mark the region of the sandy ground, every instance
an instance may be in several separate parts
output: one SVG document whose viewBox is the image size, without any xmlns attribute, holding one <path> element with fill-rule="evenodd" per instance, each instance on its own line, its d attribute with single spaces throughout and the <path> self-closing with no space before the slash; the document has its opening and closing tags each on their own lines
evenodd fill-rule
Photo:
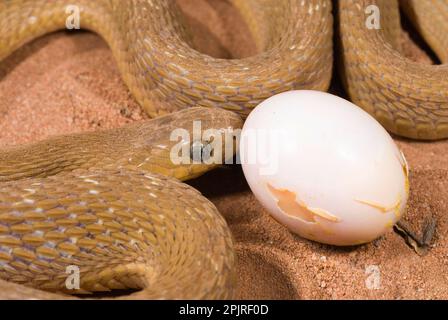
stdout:
<svg viewBox="0 0 448 320">
<path fill-rule="evenodd" d="M 210 173 L 190 183 L 213 201 L 226 219 L 233 233 L 238 257 L 237 271 L 238 275 L 237 298 L 300 299 L 448 299 L 448 293 L 448 167 L 448 141 L 430 142 L 415 142 L 397 138 L 396 141 L 407 157 L 411 170 L 411 192 L 409 204 L 403 223 L 418 236 L 422 236 L 422 230 L 428 218 L 436 222 L 436 230 L 427 255 L 421 256 L 408 246 L 403 238 L 392 230 L 371 244 L 347 248 L 338 248 L 307 241 L 293 234 L 272 219 L 258 203 L 249 189 L 239 166 L 229 166 Z M 0 64 L 0 147 L 40 140 L 52 135 L 116 127 L 147 118 L 125 87 L 107 45 L 96 35 L 85 32 L 59 32 L 39 39 L 23 47 Z M 245 57 L 256 52 L 248 31 L 235 10 L 226 1 L 216 0 L 179 0 L 193 30 L 196 46 L 203 52 L 222 58 Z M 407 55 L 424 63 L 430 62 L 427 56 L 413 44 L 409 37 L 403 37 Z M 373 279 L 368 270 L 378 270 L 380 278 L 379 288 L 369 290 L 367 284 Z M 336 73 L 334 82 L 336 87 L 338 82 Z"/>
</svg>

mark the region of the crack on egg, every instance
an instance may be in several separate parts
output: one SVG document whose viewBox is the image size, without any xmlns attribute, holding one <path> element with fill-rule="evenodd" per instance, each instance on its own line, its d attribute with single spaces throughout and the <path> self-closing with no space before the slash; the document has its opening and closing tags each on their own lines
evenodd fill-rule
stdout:
<svg viewBox="0 0 448 320">
<path fill-rule="evenodd" d="M 385 225 L 386 228 L 388 229 L 393 227 L 394 223 L 390 218 Z"/>
<path fill-rule="evenodd" d="M 405 177 L 405 186 L 406 194 L 408 197 L 410 188 L 409 177 L 409 166 L 406 158 L 402 150 L 400 150 L 400 155 L 402 156 L 398 159 L 402 167 L 403 172 Z"/>
<path fill-rule="evenodd" d="M 319 208 L 311 208 L 306 205 L 302 200 L 298 200 L 295 193 L 286 189 L 277 189 L 268 183 L 267 184 L 268 189 L 277 201 L 277 205 L 282 212 L 291 217 L 300 219 L 305 222 L 310 223 L 317 224 L 316 217 L 319 217 L 327 221 L 334 222 L 341 222 L 340 218 L 323 209 Z"/>
<path fill-rule="evenodd" d="M 379 211 L 384 214 L 393 211 L 396 217 L 400 218 L 401 214 L 400 209 L 402 201 L 400 193 L 397 200 L 393 205 L 387 206 L 377 203 L 373 201 L 356 199 L 355 201 L 356 201 L 362 204 L 367 205 Z"/>
<path fill-rule="evenodd" d="M 392 205 L 388 206 L 378 203 L 374 201 L 356 199 L 354 200 L 362 204 L 367 205 L 374 208 L 378 210 L 384 214 L 393 211 L 397 219 L 399 219 L 402 213 L 400 209 L 402 202 L 402 196 L 400 192 L 397 197 L 397 201 Z M 397 158 L 400 163 L 405 179 L 405 189 L 406 197 L 409 196 L 410 185 L 409 180 L 409 167 L 406 159 L 403 152 L 400 149 L 400 156 L 397 155 Z M 386 226 L 387 226 L 391 223 L 387 223 Z"/>
</svg>

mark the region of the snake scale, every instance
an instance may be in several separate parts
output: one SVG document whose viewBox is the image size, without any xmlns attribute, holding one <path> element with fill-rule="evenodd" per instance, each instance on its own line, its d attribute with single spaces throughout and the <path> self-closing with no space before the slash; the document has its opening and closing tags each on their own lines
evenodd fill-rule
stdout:
<svg viewBox="0 0 448 320">
<path fill-rule="evenodd" d="M 339 20 L 342 54 L 342 67 L 349 95 L 353 101 L 371 114 L 389 131 L 405 137 L 428 140 L 448 138 L 448 65 L 425 65 L 410 60 L 403 56 L 400 39 L 401 33 L 399 5 L 398 1 L 382 0 L 340 0 L 339 5 Z M 442 62 L 448 61 L 448 25 L 445 21 L 448 17 L 448 1 L 444 0 L 400 0 L 404 11 Z M 374 4 L 379 9 L 380 17 L 380 29 L 370 29 L 366 27 L 367 14 L 365 9 Z"/>
<path fill-rule="evenodd" d="M 248 58 L 227 60 L 210 57 L 195 50 L 187 27 L 175 2 L 170 0 L 53 0 L 0 0 L 0 60 L 36 37 L 66 27 L 67 5 L 76 5 L 80 10 L 80 27 L 100 34 L 109 44 L 124 80 L 136 100 L 153 119 L 114 130 L 57 137 L 30 145 L 9 148 L 0 152 L 0 279 L 0 298 L 66 298 L 66 268 L 70 265 L 80 266 L 80 288 L 76 294 L 133 288 L 142 289 L 128 298 L 230 298 L 234 284 L 234 257 L 231 234 L 216 208 L 194 189 L 180 182 L 200 175 L 216 166 L 207 164 L 175 165 L 169 160 L 169 151 L 174 144 L 168 138 L 174 128 L 185 128 L 191 133 L 193 120 L 201 120 L 204 128 L 240 128 L 243 122 L 233 111 L 244 117 L 260 102 L 277 93 L 293 89 L 328 90 L 331 78 L 333 61 L 333 9 L 338 12 L 340 52 L 340 71 L 351 99 L 374 116 L 391 132 L 411 138 L 436 139 L 448 137 L 448 71 L 446 66 L 421 65 L 404 58 L 400 46 L 400 14 L 396 0 L 338 0 L 335 9 L 331 0 L 232 0 L 253 35 L 259 54 Z M 405 11 L 443 63 L 448 58 L 446 23 L 441 22 L 448 14 L 448 1 L 410 0 L 401 2 Z M 381 26 L 378 30 L 366 28 L 366 7 L 377 5 L 381 14 Z"/>
</svg>

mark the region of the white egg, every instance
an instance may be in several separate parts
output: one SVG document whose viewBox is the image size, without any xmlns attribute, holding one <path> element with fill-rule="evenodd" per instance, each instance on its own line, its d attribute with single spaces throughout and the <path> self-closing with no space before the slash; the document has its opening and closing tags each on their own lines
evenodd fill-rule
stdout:
<svg viewBox="0 0 448 320">
<path fill-rule="evenodd" d="M 399 220 L 405 208 L 409 192 L 408 169 L 405 158 L 385 129 L 370 115 L 352 103 L 339 97 L 323 92 L 303 90 L 282 93 L 265 100 L 251 112 L 243 127 L 240 143 L 240 159 L 246 179 L 255 196 L 273 217 L 293 232 L 305 238 L 324 243 L 336 245 L 354 245 L 369 242 L 383 234 Z"/>
</svg>

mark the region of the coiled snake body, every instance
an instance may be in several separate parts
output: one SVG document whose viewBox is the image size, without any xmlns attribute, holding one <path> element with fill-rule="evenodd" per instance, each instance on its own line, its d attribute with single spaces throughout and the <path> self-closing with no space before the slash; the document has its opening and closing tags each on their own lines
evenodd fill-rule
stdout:
<svg viewBox="0 0 448 320">
<path fill-rule="evenodd" d="M 200 121 L 203 130 L 237 128 L 241 127 L 241 119 L 233 113 L 219 109 L 204 112 L 203 108 L 190 108 L 173 114 L 114 130 L 57 137 L 29 146 L 12 147 L 0 155 L 0 277 L 6 280 L 46 290 L 76 294 L 116 289 L 145 288 L 132 297 L 139 298 L 229 298 L 232 292 L 234 261 L 231 236 L 226 223 L 214 206 L 196 190 L 178 181 L 195 177 L 216 166 L 216 164 L 172 164 L 169 153 L 178 142 L 190 146 L 193 142 L 187 139 L 170 141 L 170 132 L 183 127 L 193 138 L 193 121 Z M 80 284 L 79 290 L 67 290 L 66 284 L 68 267 L 78 267 Z M 23 296 L 22 289 L 0 291 L 0 297 Z M 26 297 L 52 297 L 42 292 L 31 292 Z M 194 142 L 206 144 L 205 139 Z"/>
<path fill-rule="evenodd" d="M 345 75 L 346 86 L 352 100 L 371 114 L 389 131 L 405 137 L 428 140 L 448 137 L 448 65 L 426 65 L 409 60 L 403 56 L 400 39 L 401 32 L 399 5 L 398 1 L 382 0 L 340 0 L 339 10 L 341 45 L 343 60 L 342 70 Z M 448 1 L 444 0 L 400 0 L 404 10 L 442 62 L 446 62 L 448 57 L 448 32 L 446 20 L 448 16 Z M 378 8 L 379 18 L 379 29 L 366 27 L 367 15 L 365 10 L 373 5 Z"/>
<path fill-rule="evenodd" d="M 0 297 L 56 298 L 60 296 L 28 287 L 60 292 L 65 292 L 66 266 L 79 266 L 81 286 L 77 293 L 127 288 L 144 288 L 132 297 L 155 298 L 229 298 L 232 292 L 234 259 L 229 230 L 214 206 L 197 192 L 174 178 L 184 180 L 200 175 L 214 166 L 203 164 L 175 166 L 169 159 L 169 132 L 178 127 L 187 128 L 190 133 L 193 120 L 200 120 L 210 128 L 239 128 L 242 122 L 235 114 L 215 108 L 220 107 L 246 116 L 255 105 L 274 94 L 291 89 L 328 90 L 332 69 L 332 44 L 333 24 L 331 0 L 233 0 L 252 33 L 260 53 L 250 58 L 230 60 L 216 59 L 193 50 L 188 31 L 174 2 L 169 0 L 74 0 L 0 0 L 0 60 L 25 43 L 40 35 L 66 27 L 68 4 L 79 9 L 81 27 L 99 33 L 109 44 L 125 81 L 133 95 L 150 116 L 171 115 L 112 131 L 58 137 L 32 145 L 13 148 L 0 152 L 0 279 Z M 372 114 L 390 131 L 410 137 L 427 139 L 448 137 L 447 87 L 446 66 L 421 66 L 400 56 L 397 38 L 400 28 L 397 2 L 392 0 L 339 0 L 339 13 L 342 65 L 347 89 L 353 100 Z M 422 33 L 443 61 L 446 56 L 446 32 L 434 32 L 424 11 L 436 2 L 408 0 L 405 10 L 418 16 Z M 380 31 L 365 28 L 365 7 L 376 3 L 382 14 Z M 447 12 L 446 2 L 440 1 L 437 5 L 438 14 Z M 208 107 L 178 111 L 191 106 Z"/>
<path fill-rule="evenodd" d="M 192 189 L 167 177 L 171 176 L 183 180 L 199 175 L 213 166 L 207 165 L 175 166 L 169 160 L 169 134 L 177 127 L 188 127 L 191 134 L 193 120 L 202 120 L 202 128 L 241 127 L 240 119 L 234 114 L 214 108 L 219 106 L 245 115 L 262 100 L 278 92 L 300 87 L 326 90 L 330 81 L 332 61 L 332 23 L 330 2 L 322 0 L 311 1 L 305 6 L 295 1 L 247 0 L 235 1 L 256 36 L 257 45 L 265 52 L 255 57 L 239 60 L 213 59 L 192 49 L 180 15 L 173 1 L 129 0 L 69 1 L 1 0 L 0 5 L 0 59 L 36 36 L 65 27 L 67 4 L 79 8 L 81 27 L 98 32 L 109 43 L 124 79 L 136 99 L 152 117 L 192 106 L 201 106 L 209 108 L 181 112 L 132 127 L 101 133 L 61 137 L 37 144 L 4 151 L 0 154 L 0 238 L 0 277 L 9 281 L 0 292 L 0 296 L 19 297 L 48 297 L 47 293 L 25 291 L 24 287 L 11 287 L 13 282 L 51 291 L 65 291 L 66 267 L 72 265 L 80 267 L 81 290 L 72 293 L 99 291 L 124 288 L 145 288 L 133 297 L 156 298 L 231 298 L 233 280 L 233 255 L 230 233 L 215 207 Z M 302 25 L 310 35 L 303 38 Z"/>
</svg>

